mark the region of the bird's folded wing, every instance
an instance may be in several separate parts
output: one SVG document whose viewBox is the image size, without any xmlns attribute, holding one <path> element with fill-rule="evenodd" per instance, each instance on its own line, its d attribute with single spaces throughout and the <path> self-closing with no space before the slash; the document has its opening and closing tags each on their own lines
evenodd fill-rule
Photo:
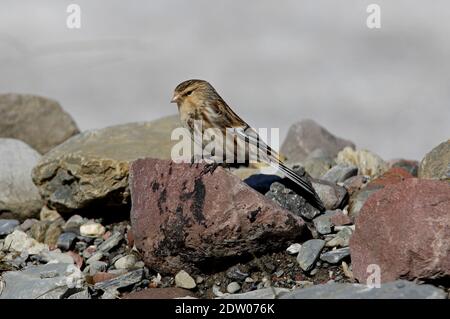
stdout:
<svg viewBox="0 0 450 319">
<path fill-rule="evenodd" d="M 269 146 L 260 138 L 258 134 L 254 129 L 250 127 L 244 128 L 235 128 L 236 135 L 247 143 L 256 147 L 259 153 L 261 160 L 269 162 L 268 164 L 279 170 L 287 177 L 296 183 L 314 199 L 319 208 L 323 209 L 323 205 L 320 199 L 316 193 L 313 187 L 291 169 L 284 164 L 280 159 L 279 154 Z"/>
</svg>

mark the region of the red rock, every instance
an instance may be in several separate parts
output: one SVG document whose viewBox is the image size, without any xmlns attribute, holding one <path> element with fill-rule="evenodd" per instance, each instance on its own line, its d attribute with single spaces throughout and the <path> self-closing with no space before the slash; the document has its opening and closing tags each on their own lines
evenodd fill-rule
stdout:
<svg viewBox="0 0 450 319">
<path fill-rule="evenodd" d="M 123 299 L 169 299 L 180 298 L 188 296 L 190 297 L 194 297 L 194 294 L 188 290 L 176 287 L 170 287 L 168 288 L 152 288 L 130 293 L 124 296 L 123 295 Z"/>
<path fill-rule="evenodd" d="M 445 182 L 433 180 L 424 180 L 413 178 L 408 178 L 401 182 L 388 185 L 369 197 L 356 220 L 356 229 L 351 239 L 350 243 L 353 272 L 355 276 L 360 282 L 365 283 L 368 277 L 367 266 L 371 264 L 378 264 L 381 269 L 381 282 L 392 281 L 400 278 L 411 280 L 416 278 L 425 279 L 438 279 L 450 275 L 450 185 Z"/>
<path fill-rule="evenodd" d="M 304 221 L 249 187 L 236 176 L 219 167 L 212 173 L 206 172 L 205 165 L 176 164 L 168 160 L 142 159 L 131 163 L 129 181 L 132 200 L 131 221 L 136 247 L 143 253 L 143 259 L 149 267 L 161 273 L 175 273 L 182 269 L 189 271 L 199 269 L 211 269 L 217 264 L 222 265 L 227 261 L 235 260 L 240 257 L 264 252 L 284 249 L 288 241 L 298 239 L 306 228 Z"/>
<path fill-rule="evenodd" d="M 383 187 L 387 185 L 398 183 L 408 178 L 412 178 L 414 176 L 411 174 L 406 170 L 402 168 L 398 167 L 394 167 L 392 168 L 391 168 L 383 174 L 369 183 L 366 187 L 369 189 L 374 188 L 378 188 Z"/>
<path fill-rule="evenodd" d="M 330 220 L 333 225 L 337 226 L 341 226 L 345 225 L 352 224 L 352 221 L 350 217 L 342 212 L 343 211 L 341 211 L 331 216 Z"/>
<path fill-rule="evenodd" d="M 111 273 L 103 272 L 98 272 L 94 274 L 92 278 L 94 284 L 100 282 L 112 279 L 118 276 L 119 275 Z"/>
</svg>

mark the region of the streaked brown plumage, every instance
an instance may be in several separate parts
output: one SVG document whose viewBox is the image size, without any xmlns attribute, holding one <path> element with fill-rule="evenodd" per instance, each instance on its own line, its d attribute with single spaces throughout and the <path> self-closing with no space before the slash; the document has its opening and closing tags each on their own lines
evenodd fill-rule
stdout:
<svg viewBox="0 0 450 319">
<path fill-rule="evenodd" d="M 260 139 L 258 133 L 252 128 L 233 111 L 207 81 L 202 80 L 192 79 L 180 83 L 175 89 L 173 97 L 171 102 L 177 103 L 179 113 L 182 124 L 191 131 L 193 137 L 197 129 L 194 125 L 194 121 L 201 121 L 201 134 L 204 134 L 206 129 L 219 129 L 225 137 L 227 133 L 231 128 L 235 134 L 232 137 L 231 145 L 235 161 L 237 158 L 237 151 L 245 147 L 246 161 L 250 159 L 249 146 L 253 146 L 253 152 L 257 147 L 257 160 L 277 168 L 288 178 L 297 184 L 306 193 L 309 200 L 320 210 L 324 210 L 322 202 L 310 184 L 286 166 L 282 162 L 277 152 L 272 149 Z M 226 151 L 225 147 L 221 145 L 224 148 L 223 157 Z M 205 146 L 203 140 L 201 146 Z M 244 162 L 247 166 L 249 162 Z"/>
</svg>

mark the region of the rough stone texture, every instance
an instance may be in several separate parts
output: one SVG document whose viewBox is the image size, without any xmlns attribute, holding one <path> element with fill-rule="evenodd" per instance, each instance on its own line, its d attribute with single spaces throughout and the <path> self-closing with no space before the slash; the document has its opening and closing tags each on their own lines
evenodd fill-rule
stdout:
<svg viewBox="0 0 450 319">
<path fill-rule="evenodd" d="M 297 261 L 302 269 L 305 271 L 308 271 L 312 269 L 316 260 L 317 260 L 325 244 L 325 241 L 320 239 L 311 239 L 304 243 L 303 243 L 301 248 L 297 257 Z"/>
<path fill-rule="evenodd" d="M 72 282 L 67 277 L 67 272 L 71 264 L 57 263 L 52 263 L 50 264 L 35 266 L 19 271 L 13 271 L 2 273 L 2 279 L 5 283 L 4 291 L 0 291 L 0 299 L 61 299 L 68 289 L 67 284 Z"/>
<path fill-rule="evenodd" d="M 288 210 L 298 216 L 308 219 L 312 219 L 316 216 L 320 214 L 320 211 L 308 203 L 306 201 L 304 198 L 282 184 L 278 182 L 274 182 L 270 187 L 270 190 L 264 195 L 268 198 L 272 200 L 282 207 Z"/>
<path fill-rule="evenodd" d="M 33 168 L 40 159 L 40 154 L 21 141 L 7 138 L 0 138 L 0 218 L 14 218 L 22 221 L 28 218 L 38 215 L 43 204 L 38 191 L 31 178 L 31 172 Z"/>
<path fill-rule="evenodd" d="M 325 180 L 334 183 L 343 182 L 349 178 L 357 175 L 358 173 L 358 169 L 356 166 L 345 164 L 339 164 L 334 166 L 324 174 L 320 179 Z"/>
<path fill-rule="evenodd" d="M 344 148 L 348 146 L 354 148 L 354 144 L 350 141 L 339 138 L 333 135 L 314 121 L 309 119 L 304 119 L 292 125 L 289 130 L 287 136 L 282 145 L 281 152 L 286 157 L 289 162 L 302 162 L 309 154 L 317 149 L 322 149 L 326 155 L 332 158 L 336 157 L 337 153 Z"/>
<path fill-rule="evenodd" d="M 69 138 L 79 133 L 78 127 L 73 120 L 70 115 L 63 110 L 58 102 L 47 98 L 32 95 L 10 94 L 2 94 L 0 97 L 0 137 L 12 138 L 22 140 L 40 153 L 44 154 Z"/>
<path fill-rule="evenodd" d="M 368 286 L 360 284 L 339 283 L 321 284 L 308 288 L 300 289 L 296 289 L 281 296 L 280 299 L 446 299 L 446 292 L 431 285 L 419 285 L 403 280 L 382 284 L 380 288 L 369 288 Z"/>
<path fill-rule="evenodd" d="M 1 236 L 7 235 L 13 232 L 15 228 L 17 228 L 19 225 L 20 224 L 18 220 L 8 219 L 0 219 L 0 236 Z"/>
<path fill-rule="evenodd" d="M 223 265 L 227 260 L 235 260 L 240 257 L 272 250 L 281 250 L 287 246 L 287 241 L 293 241 L 303 234 L 304 222 L 301 218 L 282 208 L 245 184 L 236 176 L 219 167 L 213 173 L 207 172 L 207 167 L 203 164 L 177 164 L 166 160 L 142 159 L 132 163 L 130 175 L 130 187 L 132 198 L 131 222 L 136 246 L 143 254 L 144 261 L 151 268 L 163 273 L 175 273 L 182 269 L 189 271 L 193 268 L 204 268 L 213 269 L 215 264 Z"/>
<path fill-rule="evenodd" d="M 343 181 L 343 186 L 346 188 L 349 195 L 351 197 L 366 185 L 369 180 L 369 178 L 363 175 L 356 175 L 358 176 L 351 177 L 344 182 Z"/>
<path fill-rule="evenodd" d="M 148 157 L 169 159 L 172 145 L 176 142 L 171 141 L 171 131 L 180 125 L 177 117 L 172 116 L 152 122 L 125 124 L 92 131 L 86 131 L 70 139 L 52 150 L 44 156 L 33 171 L 33 181 L 38 186 L 40 194 L 54 207 L 60 212 L 64 212 L 95 207 L 101 205 L 103 209 L 112 211 L 112 208 L 122 209 L 129 205 L 128 178 L 129 163 L 139 158 Z"/>
<path fill-rule="evenodd" d="M 369 264 L 378 264 L 381 269 L 381 282 L 392 281 L 399 278 L 408 279 L 420 278 L 425 279 L 436 279 L 450 275 L 450 186 L 446 182 L 431 180 L 422 180 L 414 178 L 409 178 L 400 183 L 388 185 L 374 194 L 367 201 L 356 220 L 356 229 L 350 241 L 353 270 L 355 277 L 361 282 L 365 282 L 368 275 L 366 269 Z"/>
<path fill-rule="evenodd" d="M 375 154 L 367 150 L 355 150 L 349 147 L 347 147 L 338 153 L 336 161 L 339 164 L 344 164 L 353 165 L 358 167 L 359 174 L 371 176 L 371 177 L 378 176 L 382 174 L 388 169 L 388 165 L 382 158 Z"/>
<path fill-rule="evenodd" d="M 350 250 L 348 247 L 344 247 L 339 249 L 331 250 L 320 255 L 320 259 L 331 264 L 335 264 L 339 262 L 343 259 L 350 255 Z"/>
<path fill-rule="evenodd" d="M 321 199 L 324 205 L 327 210 L 334 210 L 338 208 L 344 207 L 348 200 L 347 190 L 343 187 L 326 181 L 317 180 L 312 182 L 312 185 L 320 199 Z"/>
<path fill-rule="evenodd" d="M 425 156 L 420 163 L 418 175 L 420 179 L 421 178 L 440 179 L 450 181 L 450 139 L 444 142 L 443 142 L 436 147 L 428 153 Z"/>
<path fill-rule="evenodd" d="M 375 179 L 367 184 L 367 189 L 370 189 L 383 187 L 387 185 L 398 183 L 408 178 L 413 178 L 413 175 L 409 173 L 409 172 L 402 168 L 396 167 L 392 167 L 394 168 L 391 168 L 380 176 Z"/>
</svg>

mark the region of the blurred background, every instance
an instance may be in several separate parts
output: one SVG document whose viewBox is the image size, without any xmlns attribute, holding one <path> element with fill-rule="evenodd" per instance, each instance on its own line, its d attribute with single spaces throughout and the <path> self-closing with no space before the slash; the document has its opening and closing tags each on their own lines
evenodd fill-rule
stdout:
<svg viewBox="0 0 450 319">
<path fill-rule="evenodd" d="M 10 92 L 36 94 L 55 99 L 72 115 L 81 129 L 100 128 L 120 123 L 150 120 L 176 113 L 176 107 L 169 103 L 174 88 L 179 82 L 193 77 L 209 80 L 229 104 L 250 124 L 256 127 L 279 127 L 282 139 L 291 124 L 301 119 L 312 118 L 335 135 L 352 140 L 360 148 L 367 148 L 387 159 L 402 157 L 420 160 L 426 152 L 450 137 L 450 2 L 442 0 L 427 1 L 403 0 L 370 1 L 300 0 L 268 1 L 209 0 L 93 1 L 0 0 L 0 93 Z M 71 2 L 81 5 L 81 29 L 67 29 L 66 24 L 66 8 Z M 371 2 L 381 5 L 381 29 L 370 29 L 366 27 L 367 7 Z"/>
</svg>

